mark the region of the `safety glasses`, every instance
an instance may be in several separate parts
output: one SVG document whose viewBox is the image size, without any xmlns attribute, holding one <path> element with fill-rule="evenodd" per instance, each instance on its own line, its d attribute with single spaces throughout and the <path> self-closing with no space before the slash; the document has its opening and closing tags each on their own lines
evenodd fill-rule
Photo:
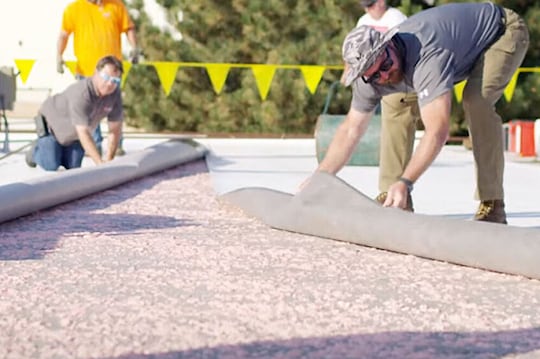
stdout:
<svg viewBox="0 0 540 359">
<path fill-rule="evenodd" d="M 387 46 L 385 49 L 386 57 L 379 67 L 376 72 L 372 74 L 369 78 L 362 76 L 362 79 L 365 83 L 370 84 L 378 80 L 381 76 L 381 72 L 386 72 L 390 70 L 393 65 L 393 61 L 391 57 Z"/>
<path fill-rule="evenodd" d="M 121 81 L 121 79 L 122 78 L 118 77 L 111 76 L 103 72 L 101 72 L 99 73 L 101 78 L 106 81 L 111 82 L 116 85 L 120 85 Z"/>
</svg>

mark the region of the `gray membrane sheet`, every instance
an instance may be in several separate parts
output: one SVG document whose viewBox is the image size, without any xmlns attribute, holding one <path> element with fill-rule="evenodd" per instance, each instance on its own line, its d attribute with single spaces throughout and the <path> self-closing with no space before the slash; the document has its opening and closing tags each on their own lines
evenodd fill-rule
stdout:
<svg viewBox="0 0 540 359">
<path fill-rule="evenodd" d="M 0 223 L 9 220 L 95 193 L 170 167 L 204 157 L 207 151 L 205 147 L 191 140 L 171 140 L 152 146 L 142 151 L 124 156 L 102 165 L 56 172 L 55 176 L 28 180 L 0 186 Z"/>
<path fill-rule="evenodd" d="M 384 208 L 335 176 L 317 171 L 303 190 L 295 195 L 264 188 L 243 188 L 221 195 L 222 199 L 240 208 L 246 213 L 259 219 L 273 228 L 358 244 L 482 269 L 540 279 L 540 230 L 536 228 L 513 227 L 504 225 L 409 213 L 395 208 Z"/>
</svg>

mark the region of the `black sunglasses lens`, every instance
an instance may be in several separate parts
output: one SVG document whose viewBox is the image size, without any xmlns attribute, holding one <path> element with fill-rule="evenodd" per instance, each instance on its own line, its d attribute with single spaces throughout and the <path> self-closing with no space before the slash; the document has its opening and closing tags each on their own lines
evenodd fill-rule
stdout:
<svg viewBox="0 0 540 359">
<path fill-rule="evenodd" d="M 380 70 L 379 70 L 368 79 L 368 83 L 372 83 L 376 81 L 380 78 Z"/>
<path fill-rule="evenodd" d="M 387 57 L 386 59 L 381 65 L 378 71 L 378 72 L 382 71 L 384 72 L 389 71 L 393 64 L 393 59 L 392 61 L 391 57 Z"/>
<path fill-rule="evenodd" d="M 378 80 L 381 76 L 381 72 L 386 72 L 391 69 L 393 65 L 393 61 L 390 55 L 388 48 L 386 48 L 386 58 L 383 62 L 379 67 L 379 68 L 373 75 L 368 78 L 364 76 L 362 76 L 363 81 L 368 84 L 370 84 Z"/>
</svg>

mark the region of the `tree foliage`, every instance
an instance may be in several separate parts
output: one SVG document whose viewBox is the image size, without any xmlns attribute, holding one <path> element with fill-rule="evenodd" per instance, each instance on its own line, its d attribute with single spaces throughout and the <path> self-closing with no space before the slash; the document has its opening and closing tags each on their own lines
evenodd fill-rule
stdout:
<svg viewBox="0 0 540 359">
<path fill-rule="evenodd" d="M 183 35 L 183 41 L 175 41 L 172 36 L 154 27 L 143 9 L 143 0 L 132 0 L 129 6 L 140 14 L 135 18 L 139 39 L 147 60 L 212 63 L 237 63 L 314 65 L 341 65 L 341 43 L 349 30 L 353 28 L 362 10 L 357 0 L 196 0 L 157 0 L 167 11 L 170 21 Z M 204 68 L 180 68 L 170 93 L 166 97 L 154 68 L 150 66 L 134 66 L 130 71 L 125 88 L 125 105 L 129 124 L 154 131 L 171 131 L 215 133 L 234 132 L 289 134 L 312 133 L 318 116 L 321 112 L 331 84 L 341 77 L 341 70 L 326 70 L 315 94 L 309 93 L 300 70 L 277 69 L 266 100 L 261 100 L 253 75 L 249 69 L 235 68 L 230 70 L 221 94 L 215 93 Z M 540 83 L 540 76 L 532 74 L 520 77 L 519 85 L 511 103 L 500 101 L 498 106 L 506 119 L 512 118 L 537 117 L 533 110 L 539 108 L 537 90 Z M 538 38 L 540 10 L 535 0 L 499 0 L 499 4 L 513 9 L 525 17 L 530 27 L 531 39 Z M 341 88 L 331 101 L 330 113 L 347 113 L 350 101 L 350 90 Z M 388 3 L 411 15 L 429 6 L 420 0 L 389 0 Z M 540 53 L 539 44 L 532 43 L 523 66 L 537 66 Z M 461 106 L 454 106 L 454 133 L 465 131 Z M 180 10 L 183 14 L 183 21 L 179 22 L 177 15 Z M 436 0 L 435 5 L 444 4 L 447 0 Z"/>
</svg>

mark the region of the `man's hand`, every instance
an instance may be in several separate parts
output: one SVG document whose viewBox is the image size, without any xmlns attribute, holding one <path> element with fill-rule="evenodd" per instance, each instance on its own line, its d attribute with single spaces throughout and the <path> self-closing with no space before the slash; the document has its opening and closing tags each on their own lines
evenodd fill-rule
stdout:
<svg viewBox="0 0 540 359">
<path fill-rule="evenodd" d="M 312 175 L 311 175 L 305 179 L 299 186 L 296 193 L 302 192 L 304 188 L 308 185 L 312 178 Z"/>
<path fill-rule="evenodd" d="M 106 159 L 109 161 L 114 158 L 118 149 L 119 143 L 122 136 L 122 131 L 123 121 L 122 120 L 118 121 L 108 121 L 108 138 L 107 136 L 108 143 L 108 147 Z"/>
<path fill-rule="evenodd" d="M 65 63 L 62 57 L 63 56 L 58 56 L 57 59 L 56 63 L 57 65 L 57 72 L 61 74 L 65 73 L 64 72 L 64 67 Z"/>
<path fill-rule="evenodd" d="M 129 53 L 129 59 L 132 64 L 138 64 L 140 59 L 140 56 L 142 56 L 142 50 L 138 48 L 133 48 Z"/>
<path fill-rule="evenodd" d="M 398 181 L 390 186 L 387 192 L 387 197 L 383 205 L 385 207 L 394 207 L 402 209 L 406 209 L 407 207 L 408 189 L 406 184 L 402 181 Z"/>
</svg>

